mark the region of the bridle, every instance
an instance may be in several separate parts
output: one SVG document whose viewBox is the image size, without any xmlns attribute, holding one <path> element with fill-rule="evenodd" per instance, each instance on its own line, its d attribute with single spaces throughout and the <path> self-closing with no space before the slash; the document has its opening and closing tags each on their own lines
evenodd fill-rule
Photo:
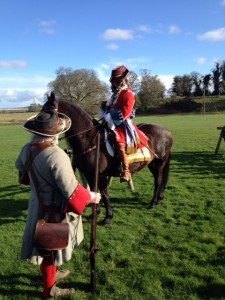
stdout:
<svg viewBox="0 0 225 300">
<path fill-rule="evenodd" d="M 83 131 L 77 133 L 69 136 L 65 136 L 58 139 L 60 141 L 64 139 L 69 139 L 69 138 L 81 135 L 84 133 L 88 132 L 94 129 L 95 128 L 100 127 L 98 126 L 102 126 L 99 124 L 97 125 L 92 128 L 87 129 Z M 98 130 L 97 132 L 99 132 Z"/>
<path fill-rule="evenodd" d="M 98 124 L 93 127 L 82 131 L 75 134 L 69 136 L 65 136 L 58 139 L 60 141 L 64 139 L 69 139 L 69 138 L 81 135 L 84 133 L 88 132 L 94 129 L 94 128 L 101 127 L 102 127 L 102 125 L 98 123 Z M 102 120 L 103 119 L 98 119 L 100 120 L 95 120 L 98 122 Z M 97 134 L 99 131 L 98 129 Z"/>
<path fill-rule="evenodd" d="M 100 127 L 103 125 L 99 124 L 98 124 L 93 127 L 82 131 L 75 134 L 69 136 L 65 136 L 58 139 L 60 141 L 64 139 L 68 139 L 76 136 L 82 135 L 82 134 L 90 131 L 98 127 Z M 76 158 L 86 154 L 94 150 L 96 150 L 96 145 L 94 145 L 94 146 L 87 149 L 83 151 L 79 154 L 73 157 L 75 157 Z M 95 140 L 97 136 L 100 131 L 101 130 L 97 130 L 97 131 L 93 139 Z"/>
</svg>

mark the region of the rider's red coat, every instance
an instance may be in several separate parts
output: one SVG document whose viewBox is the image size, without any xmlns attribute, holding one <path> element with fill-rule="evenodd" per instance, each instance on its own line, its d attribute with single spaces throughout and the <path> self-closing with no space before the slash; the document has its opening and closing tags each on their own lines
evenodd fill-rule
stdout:
<svg viewBox="0 0 225 300">
<path fill-rule="evenodd" d="M 135 98 L 133 93 L 130 88 L 126 88 L 121 90 L 118 97 L 116 101 L 113 105 L 113 109 L 120 110 L 122 121 L 124 121 L 130 117 L 133 111 L 134 106 L 135 102 Z M 116 141 L 119 143 L 126 143 L 125 131 L 123 126 L 120 126 L 115 128 L 114 133 L 115 133 Z M 141 142 L 138 146 L 138 148 L 142 147 L 143 145 L 147 145 L 148 138 L 144 135 L 144 133 L 139 130 L 136 125 L 132 122 L 135 129 L 139 137 Z"/>
</svg>

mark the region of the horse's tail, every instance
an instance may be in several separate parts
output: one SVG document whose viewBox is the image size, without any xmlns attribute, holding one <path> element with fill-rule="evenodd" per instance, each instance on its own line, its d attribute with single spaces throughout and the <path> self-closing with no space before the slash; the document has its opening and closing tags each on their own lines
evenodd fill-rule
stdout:
<svg viewBox="0 0 225 300">
<path fill-rule="evenodd" d="M 164 166 L 163 173 L 163 179 L 162 186 L 163 184 L 163 188 L 164 190 L 166 186 L 169 178 L 170 167 L 171 153 L 170 153 L 168 157 Z"/>
</svg>

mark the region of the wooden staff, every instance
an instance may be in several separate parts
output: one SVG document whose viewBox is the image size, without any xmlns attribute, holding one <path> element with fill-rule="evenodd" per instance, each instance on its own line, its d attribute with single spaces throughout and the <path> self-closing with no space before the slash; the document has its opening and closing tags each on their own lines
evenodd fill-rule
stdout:
<svg viewBox="0 0 225 300">
<path fill-rule="evenodd" d="M 95 261 L 96 245 L 96 234 L 97 208 L 97 204 L 93 203 L 95 204 L 92 204 L 92 218 L 91 229 L 90 248 L 89 254 L 90 258 L 90 272 L 91 270 L 90 277 L 90 288 L 92 292 L 94 292 L 96 288 L 96 278 Z M 100 134 L 97 134 L 96 145 L 95 165 L 94 187 L 94 192 L 98 193 L 98 178 L 99 172 L 98 168 L 99 158 L 100 138 Z"/>
</svg>

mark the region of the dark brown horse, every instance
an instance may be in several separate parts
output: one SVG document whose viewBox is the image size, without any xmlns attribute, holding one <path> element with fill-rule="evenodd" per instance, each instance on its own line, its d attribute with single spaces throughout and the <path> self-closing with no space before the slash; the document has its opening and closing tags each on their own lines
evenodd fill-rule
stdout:
<svg viewBox="0 0 225 300">
<path fill-rule="evenodd" d="M 102 196 L 102 200 L 105 206 L 106 214 L 103 224 L 108 224 L 113 216 L 108 190 L 108 177 L 118 177 L 121 172 L 121 164 L 117 156 L 113 157 L 108 154 L 105 143 L 104 128 L 101 124 L 85 111 L 76 105 L 60 100 L 58 110 L 70 117 L 72 121 L 72 125 L 69 131 L 67 131 L 65 135 L 69 145 L 73 151 L 73 156 L 72 163 L 74 170 L 77 169 L 81 171 L 85 176 L 89 185 L 91 190 L 93 190 L 94 182 L 94 174 L 96 143 L 96 137 L 99 132 L 101 136 L 100 141 L 99 168 L 99 182 L 98 187 Z M 159 203 L 162 198 L 163 200 L 163 193 L 168 179 L 171 149 L 173 141 L 171 134 L 167 129 L 159 125 L 145 124 L 139 124 L 139 129 L 143 131 L 149 139 L 149 146 L 157 156 L 150 163 L 142 162 L 137 162 L 130 164 L 130 170 L 132 174 L 141 170 L 148 164 L 148 167 L 154 177 L 154 193 L 148 208 L 152 208 Z"/>
</svg>

